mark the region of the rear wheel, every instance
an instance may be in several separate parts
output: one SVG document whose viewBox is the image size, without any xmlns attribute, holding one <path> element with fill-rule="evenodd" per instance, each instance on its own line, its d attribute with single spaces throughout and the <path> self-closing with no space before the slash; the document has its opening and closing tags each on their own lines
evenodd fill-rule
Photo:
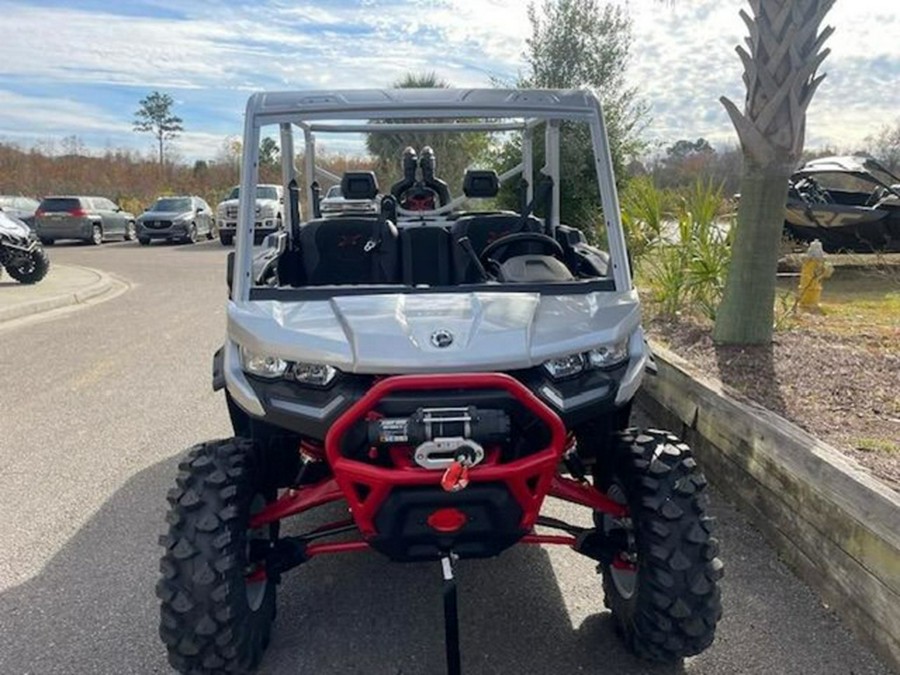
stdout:
<svg viewBox="0 0 900 675">
<path fill-rule="evenodd" d="M 41 247 L 36 247 L 31 252 L 17 257 L 6 264 L 7 270 L 11 277 L 24 284 L 32 284 L 37 282 L 45 277 L 49 269 L 50 262 L 48 257 Z"/>
<path fill-rule="evenodd" d="M 254 530 L 249 528 L 250 518 L 275 496 L 265 484 L 255 445 L 251 440 L 234 438 L 194 446 L 180 465 L 175 488 L 169 492 L 168 534 L 160 538 L 165 551 L 160 564 L 162 577 L 157 585 L 157 595 L 162 600 L 160 634 L 167 647 L 171 665 L 181 673 L 245 672 L 257 666 L 268 643 L 275 614 L 276 586 L 264 576 L 263 559 L 269 543 L 276 535 L 275 525 Z"/>
<path fill-rule="evenodd" d="M 688 446 L 667 432 L 630 429 L 621 434 L 621 444 L 595 468 L 595 486 L 614 500 L 629 505 L 629 518 L 617 520 L 603 514 L 595 514 L 596 525 L 617 536 L 623 546 L 611 563 L 602 565 L 605 602 L 612 613 L 616 629 L 629 649 L 637 655 L 655 661 L 671 662 L 701 652 L 712 643 L 721 611 L 719 584 L 723 567 L 718 557 L 718 542 L 712 535 L 713 519 L 707 515 L 706 479 L 699 470 Z"/>
<path fill-rule="evenodd" d="M 103 233 L 101 225 L 97 224 L 93 224 L 92 229 L 90 243 L 94 245 L 99 245 L 103 243 Z"/>
<path fill-rule="evenodd" d="M 134 222 L 130 221 L 126 224 L 126 228 L 124 236 L 124 240 L 129 241 L 133 241 L 136 237 L 136 227 Z"/>
</svg>

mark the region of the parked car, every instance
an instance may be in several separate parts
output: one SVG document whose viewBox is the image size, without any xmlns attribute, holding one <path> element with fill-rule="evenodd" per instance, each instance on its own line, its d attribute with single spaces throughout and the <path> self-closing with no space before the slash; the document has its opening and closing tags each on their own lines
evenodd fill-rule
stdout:
<svg viewBox="0 0 900 675">
<path fill-rule="evenodd" d="M 789 186 L 784 228 L 786 235 L 806 243 L 818 238 L 827 252 L 852 251 L 858 252 L 900 251 L 900 179 L 870 157 L 841 157 L 826 157 L 810 161 L 792 175 Z"/>
<path fill-rule="evenodd" d="M 26 197 L 22 196 L 0 195 L 0 210 L 24 222 L 29 227 L 33 225 L 34 219 L 34 215 L 39 205 L 39 201 Z"/>
<path fill-rule="evenodd" d="M 0 272 L 5 268 L 11 277 L 24 284 L 32 284 L 41 280 L 47 273 L 49 269 L 49 259 L 40 242 L 29 226 L 19 219 L 14 217 L 7 212 L 0 210 Z"/>
<path fill-rule="evenodd" d="M 256 190 L 255 223 L 255 232 L 258 241 L 268 234 L 282 230 L 284 219 L 283 213 L 284 201 L 283 186 L 274 184 L 259 184 Z M 238 218 L 240 186 L 234 186 L 226 199 L 217 206 L 216 219 L 220 241 L 224 245 L 232 245 Z"/>
<path fill-rule="evenodd" d="M 202 198 L 195 196 L 169 196 L 158 198 L 156 202 L 136 219 L 138 240 L 141 245 L 148 245 L 154 239 L 165 239 L 171 241 L 180 241 L 184 243 L 195 243 L 200 235 L 204 235 L 208 240 L 215 237 L 215 219 L 211 208 Z"/>
<path fill-rule="evenodd" d="M 108 239 L 120 237 L 125 240 L 133 240 L 136 236 L 135 216 L 123 210 L 109 199 L 93 196 L 49 196 L 42 200 L 35 214 L 34 228 L 43 243 L 48 245 L 53 243 L 58 239 L 78 239 L 97 245 Z"/>
<path fill-rule="evenodd" d="M 320 202 L 320 210 L 322 217 L 326 216 L 347 214 L 348 215 L 377 213 L 378 209 L 378 203 L 376 199 L 348 199 L 343 196 L 340 185 L 336 185 L 329 188 L 324 197 Z"/>
</svg>

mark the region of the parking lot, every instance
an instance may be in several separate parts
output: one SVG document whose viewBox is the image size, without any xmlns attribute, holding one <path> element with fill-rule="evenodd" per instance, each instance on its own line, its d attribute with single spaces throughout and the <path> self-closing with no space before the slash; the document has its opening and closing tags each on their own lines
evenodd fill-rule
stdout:
<svg viewBox="0 0 900 675">
<path fill-rule="evenodd" d="M 231 435 L 223 395 L 211 392 L 211 355 L 222 342 L 225 326 L 225 249 L 216 241 L 190 245 L 109 243 L 99 246 L 57 244 L 48 248 L 53 264 L 85 266 L 113 275 L 125 290 L 103 303 L 0 327 L 0 508 L 5 515 L 0 530 L 0 673 L 169 673 L 157 628 L 158 535 L 164 530 L 165 495 L 173 480 L 178 456 L 192 443 Z M 648 665 L 629 656 L 614 635 L 593 563 L 567 550 L 543 548 L 516 548 L 493 560 L 461 563 L 459 569 L 463 656 L 465 673 L 731 673 L 872 674 L 889 672 L 790 573 L 718 488 L 712 496 L 727 573 L 723 585 L 725 614 L 712 648 L 678 667 Z M 280 590 L 278 622 L 260 673 L 441 673 L 443 656 L 439 565 L 393 565 L 371 552 L 314 561 L 286 577 Z M 566 506 L 553 505 L 550 511 L 577 521 Z"/>
</svg>

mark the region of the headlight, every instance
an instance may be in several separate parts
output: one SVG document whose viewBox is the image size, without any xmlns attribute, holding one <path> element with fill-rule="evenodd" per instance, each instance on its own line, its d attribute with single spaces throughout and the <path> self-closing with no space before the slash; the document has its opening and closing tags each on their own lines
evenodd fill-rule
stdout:
<svg viewBox="0 0 900 675">
<path fill-rule="evenodd" d="M 292 373 L 294 378 L 298 383 L 320 386 L 326 386 L 333 380 L 337 372 L 335 368 L 327 364 L 297 363 L 293 365 Z"/>
<path fill-rule="evenodd" d="M 585 353 L 579 353 L 551 359 L 543 363 L 543 367 L 554 380 L 564 379 L 578 374 L 587 369 L 608 369 L 619 365 L 628 359 L 628 339 L 613 344 L 600 346 Z"/>
<path fill-rule="evenodd" d="M 251 352 L 243 347 L 240 348 L 242 366 L 245 371 L 256 376 L 267 378 L 277 378 L 282 376 L 288 368 L 288 362 L 278 357 L 269 355 L 258 354 Z"/>
<path fill-rule="evenodd" d="M 581 373 L 584 369 L 585 361 L 582 354 L 574 354 L 563 357 L 547 360 L 543 366 L 553 379 L 561 379 Z"/>
<path fill-rule="evenodd" d="M 592 368 L 609 368 L 620 364 L 628 358 L 628 342 L 627 339 L 614 344 L 601 346 L 588 352 L 587 357 Z"/>
</svg>

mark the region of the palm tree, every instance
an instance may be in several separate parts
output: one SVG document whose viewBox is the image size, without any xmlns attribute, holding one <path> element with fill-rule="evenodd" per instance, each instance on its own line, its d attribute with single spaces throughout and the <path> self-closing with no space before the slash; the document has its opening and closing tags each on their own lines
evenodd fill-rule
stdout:
<svg viewBox="0 0 900 675">
<path fill-rule="evenodd" d="M 772 337 L 777 259 L 783 223 L 788 179 L 798 163 L 803 149 L 807 107 L 824 76 L 815 73 L 830 51 L 821 47 L 834 30 L 830 27 L 818 29 L 835 0 L 749 0 L 752 16 L 741 10 L 740 14 L 750 33 L 746 41 L 749 51 L 738 45 L 737 52 L 744 66 L 744 80 L 747 92 L 743 114 L 727 97 L 721 99 L 738 133 L 744 158 L 741 192 L 731 264 L 723 300 L 718 311 L 713 337 L 718 343 L 769 343 Z"/>
</svg>

